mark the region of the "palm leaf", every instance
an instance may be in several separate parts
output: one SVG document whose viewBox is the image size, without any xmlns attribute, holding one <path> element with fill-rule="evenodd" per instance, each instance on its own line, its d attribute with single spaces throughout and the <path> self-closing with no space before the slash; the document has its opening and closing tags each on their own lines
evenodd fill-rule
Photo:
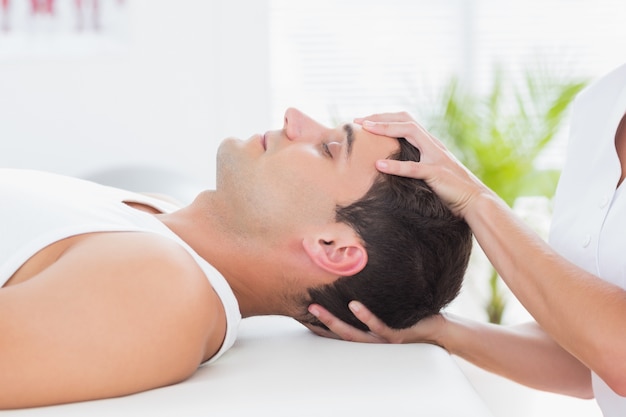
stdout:
<svg viewBox="0 0 626 417">
<path fill-rule="evenodd" d="M 558 76 L 542 67 L 529 68 L 523 71 L 521 81 L 516 85 L 501 67 L 496 67 L 490 91 L 483 95 L 473 93 L 461 83 L 457 77 L 452 77 L 443 90 L 440 102 L 431 107 L 431 111 L 425 112 L 427 124 L 431 132 L 440 138 L 462 162 L 505 201 L 512 206 L 517 196 L 528 195 L 553 196 L 559 176 L 558 170 L 538 170 L 535 161 L 559 133 L 573 99 L 586 85 L 587 81 Z M 491 322 L 500 322 L 504 306 L 497 273 L 493 272 L 489 284 L 491 297 L 486 308 Z"/>
</svg>

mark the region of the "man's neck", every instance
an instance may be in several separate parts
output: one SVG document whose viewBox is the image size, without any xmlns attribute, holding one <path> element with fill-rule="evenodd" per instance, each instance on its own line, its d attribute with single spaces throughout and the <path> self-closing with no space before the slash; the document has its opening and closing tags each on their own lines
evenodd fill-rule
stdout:
<svg viewBox="0 0 626 417">
<path fill-rule="evenodd" d="M 157 216 L 160 220 L 182 239 L 204 259 L 219 271 L 230 285 L 238 301 L 243 317 L 272 314 L 286 314 L 282 305 L 285 299 L 280 294 L 280 287 L 275 278 L 279 275 L 275 269 L 279 261 L 269 256 L 273 251 L 260 247 L 260 243 L 248 240 L 232 229 L 226 208 L 222 207 L 211 192 L 204 192 L 192 204 L 175 212 Z"/>
</svg>

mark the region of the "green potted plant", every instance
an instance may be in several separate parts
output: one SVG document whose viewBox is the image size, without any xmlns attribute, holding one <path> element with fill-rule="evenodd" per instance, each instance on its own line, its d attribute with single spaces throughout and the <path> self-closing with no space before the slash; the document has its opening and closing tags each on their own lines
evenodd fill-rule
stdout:
<svg viewBox="0 0 626 417">
<path fill-rule="evenodd" d="M 586 81 L 557 76 L 542 68 L 534 68 L 523 71 L 522 82 L 514 83 L 502 69 L 496 69 L 490 90 L 484 95 L 471 92 L 456 78 L 452 78 L 446 85 L 438 103 L 430 109 L 426 117 L 427 127 L 448 146 L 457 157 L 488 186 L 497 193 L 511 206 L 519 196 L 541 196 L 552 197 L 558 180 L 559 171 L 554 169 L 541 169 L 536 166 L 537 158 L 558 133 L 572 101 L 579 91 L 586 85 Z M 489 322 L 500 324 L 506 303 L 499 274 L 491 267 L 489 281 L 489 298 L 485 307 Z"/>
</svg>

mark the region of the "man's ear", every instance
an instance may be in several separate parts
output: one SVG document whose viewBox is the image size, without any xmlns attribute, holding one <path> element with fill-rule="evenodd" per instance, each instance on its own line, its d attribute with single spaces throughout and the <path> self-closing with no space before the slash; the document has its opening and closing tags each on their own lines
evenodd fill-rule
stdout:
<svg viewBox="0 0 626 417">
<path fill-rule="evenodd" d="M 303 239 L 302 244 L 305 251 L 309 257 L 317 266 L 334 275 L 339 276 L 351 276 L 361 271 L 367 263 L 367 252 L 360 240 L 356 235 L 353 229 L 346 225 L 335 224 L 334 227 L 330 227 L 323 231 L 309 235 Z"/>
</svg>

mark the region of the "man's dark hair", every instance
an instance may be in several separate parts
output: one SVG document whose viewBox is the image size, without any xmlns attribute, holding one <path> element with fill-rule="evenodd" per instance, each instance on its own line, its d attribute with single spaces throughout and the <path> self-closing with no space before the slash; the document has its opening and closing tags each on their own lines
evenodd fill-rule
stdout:
<svg viewBox="0 0 626 417">
<path fill-rule="evenodd" d="M 337 206 L 336 220 L 350 225 L 360 236 L 368 252 L 368 262 L 362 271 L 353 276 L 341 277 L 333 283 L 308 289 L 310 299 L 306 302 L 319 304 L 343 321 L 363 330 L 369 329 L 350 312 L 347 304 L 354 299 L 360 301 L 387 325 L 397 329 L 410 327 L 423 318 L 436 314 L 458 295 L 468 263 L 472 245 L 471 231 L 465 221 L 453 214 L 439 197 L 428 187 L 424 181 L 381 173 L 363 198 L 346 207 Z M 390 159 L 420 161 L 420 151 L 403 139 L 399 139 L 400 149 Z M 311 315 L 299 318 L 303 322 L 323 327 L 322 323 Z"/>
</svg>

